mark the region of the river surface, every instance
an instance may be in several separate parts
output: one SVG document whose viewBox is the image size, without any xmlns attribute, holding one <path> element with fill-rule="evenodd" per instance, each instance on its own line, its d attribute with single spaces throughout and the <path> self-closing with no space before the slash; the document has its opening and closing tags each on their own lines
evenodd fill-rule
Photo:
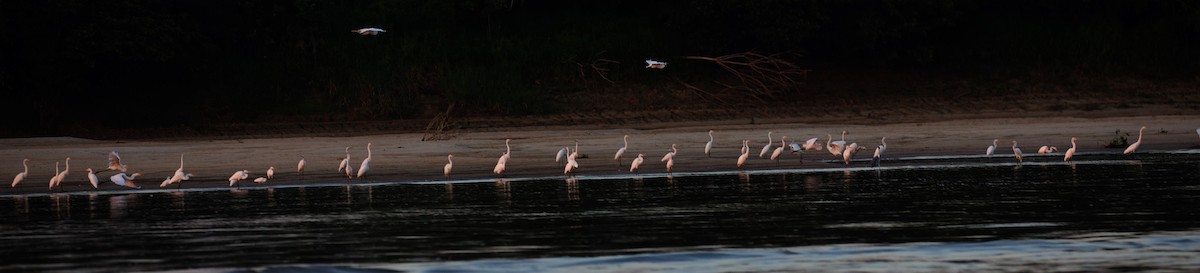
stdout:
<svg viewBox="0 0 1200 273">
<path fill-rule="evenodd" d="M 1126 157 L 1094 154 L 1072 164 L 1036 157 L 1023 164 L 972 158 L 913 158 L 886 163 L 884 168 L 784 170 L 606 177 L 383 183 L 356 185 L 227 189 L 223 188 L 0 196 L 0 271 L 150 271 L 381 272 L 404 271 L 431 272 L 778 272 L 878 271 L 887 272 L 992 271 L 1200 271 L 1200 155 L 1185 151 Z"/>
</svg>

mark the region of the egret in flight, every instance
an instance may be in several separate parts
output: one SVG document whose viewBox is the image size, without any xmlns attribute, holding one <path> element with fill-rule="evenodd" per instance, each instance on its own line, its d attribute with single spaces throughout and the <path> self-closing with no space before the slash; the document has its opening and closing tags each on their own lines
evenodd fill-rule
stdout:
<svg viewBox="0 0 1200 273">
<path fill-rule="evenodd" d="M 108 165 L 107 170 L 102 170 L 96 173 L 107 171 L 111 171 L 126 172 L 127 170 L 127 165 L 122 162 L 119 154 L 115 151 L 110 151 L 110 154 L 108 156 Z"/>
<path fill-rule="evenodd" d="M 646 59 L 645 61 L 647 65 L 646 66 L 645 68 L 654 69 L 664 69 L 667 65 L 669 63 L 654 60 L 650 59 Z"/>
<path fill-rule="evenodd" d="M 117 185 L 132 188 L 140 189 L 141 187 L 133 183 L 136 178 L 142 174 L 138 173 L 134 173 L 133 175 L 128 175 L 123 172 L 122 173 L 118 173 L 114 175 L 110 176 L 110 181 Z"/>
<path fill-rule="evenodd" d="M 378 34 L 386 32 L 387 31 L 379 28 L 371 27 L 365 27 L 367 28 L 363 28 L 352 30 L 350 31 L 357 33 L 361 35 L 378 35 Z"/>
</svg>

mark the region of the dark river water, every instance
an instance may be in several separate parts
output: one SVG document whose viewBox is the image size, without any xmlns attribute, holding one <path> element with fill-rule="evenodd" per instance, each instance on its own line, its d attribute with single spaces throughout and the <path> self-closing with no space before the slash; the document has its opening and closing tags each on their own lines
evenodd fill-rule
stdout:
<svg viewBox="0 0 1200 273">
<path fill-rule="evenodd" d="M 418 182 L 369 185 L 83 193 L 0 197 L 0 271 L 151 271 L 386 272 L 390 271 L 459 272 L 597 271 L 601 272 L 948 271 L 1200 271 L 1200 155 L 1188 152 L 1126 157 L 1095 155 L 1069 165 L 1050 158 L 1034 158 L 1024 164 L 988 163 L 979 159 L 914 158 L 878 169 L 833 167 L 819 170 L 734 172 L 569 179 L 522 179 L 507 181 Z"/>
</svg>

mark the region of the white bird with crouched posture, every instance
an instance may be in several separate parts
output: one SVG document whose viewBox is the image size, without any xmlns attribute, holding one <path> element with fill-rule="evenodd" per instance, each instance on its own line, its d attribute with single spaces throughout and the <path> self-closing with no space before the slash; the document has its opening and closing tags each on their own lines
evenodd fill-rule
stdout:
<svg viewBox="0 0 1200 273">
<path fill-rule="evenodd" d="M 247 170 L 242 170 L 236 172 L 228 179 L 230 183 L 229 186 L 232 187 L 236 185 L 238 181 L 246 179 L 249 177 L 249 171 Z"/>
<path fill-rule="evenodd" d="M 634 159 L 631 164 L 630 167 L 629 171 L 632 172 L 636 172 L 644 162 L 644 154 L 639 153 L 637 158 Z"/>
<path fill-rule="evenodd" d="M 302 176 L 304 171 L 305 166 L 307 162 L 303 155 L 301 161 L 300 159 L 297 165 L 297 172 L 299 176 Z"/>
<path fill-rule="evenodd" d="M 1039 154 L 1046 154 L 1053 153 L 1058 151 L 1058 148 L 1054 146 L 1048 146 L 1044 145 L 1039 148 L 1038 153 Z"/>
<path fill-rule="evenodd" d="M 171 177 L 169 177 L 160 184 L 160 188 L 168 185 L 177 183 L 188 180 L 192 177 L 192 174 L 184 172 L 184 156 L 185 155 L 181 154 L 180 161 L 180 166 L 174 173 Z M 176 186 L 177 188 L 181 186 L 181 184 Z"/>
<path fill-rule="evenodd" d="M 378 35 L 378 34 L 386 32 L 386 30 L 380 28 L 372 27 L 365 27 L 367 28 L 363 28 L 352 30 L 350 31 L 357 33 L 361 35 Z"/>
<path fill-rule="evenodd" d="M 264 177 L 259 177 L 255 179 L 254 178 L 253 182 L 258 183 L 264 183 L 268 181 L 268 179 Z"/>
<path fill-rule="evenodd" d="M 667 65 L 669 63 L 654 60 L 650 59 L 646 59 L 645 61 L 647 65 L 646 66 L 645 68 L 654 69 L 664 69 Z"/>
</svg>

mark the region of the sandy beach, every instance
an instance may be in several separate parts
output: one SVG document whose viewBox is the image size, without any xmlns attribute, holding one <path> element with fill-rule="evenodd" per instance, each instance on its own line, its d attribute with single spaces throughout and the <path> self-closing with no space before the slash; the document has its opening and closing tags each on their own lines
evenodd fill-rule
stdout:
<svg viewBox="0 0 1200 273">
<path fill-rule="evenodd" d="M 447 154 L 455 154 L 452 179 L 498 178 L 491 171 L 504 150 L 504 139 L 512 138 L 512 157 L 503 176 L 511 178 L 562 175 L 563 165 L 553 160 L 558 149 L 579 143 L 580 156 L 578 174 L 601 175 L 624 173 L 639 152 L 647 155 L 642 173 L 661 173 L 667 171 L 659 159 L 675 144 L 679 145 L 675 172 L 735 170 L 741 139 L 750 139 L 752 153 L 746 169 L 801 168 L 828 168 L 840 165 L 816 161 L 836 158 L 826 151 L 808 152 L 802 163 L 794 156 L 786 156 L 778 164 L 756 156 L 767 141 L 767 131 L 774 131 L 775 147 L 782 136 L 801 141 L 831 135 L 837 140 L 841 131 L 847 130 L 846 141 L 870 148 L 859 153 L 855 158 L 869 158 L 882 137 L 887 137 L 888 149 L 885 158 L 924 155 L 959 155 L 982 154 L 992 139 L 1001 139 L 997 154 L 1011 155 L 1010 141 L 1015 139 L 1026 154 L 1035 153 L 1042 144 L 1068 149 L 1071 136 L 1079 137 L 1079 152 L 1118 152 L 1122 149 L 1104 148 L 1118 130 L 1132 133 L 1129 142 L 1136 141 L 1139 126 L 1147 126 L 1140 151 L 1192 148 L 1200 143 L 1196 130 L 1200 125 L 1200 114 L 1181 114 L 1179 109 L 1151 108 L 1075 113 L 1025 111 L 1006 117 L 995 112 L 947 115 L 911 115 L 886 121 L 846 118 L 841 122 L 806 122 L 803 118 L 757 119 L 736 119 L 678 122 L 645 122 L 625 126 L 603 125 L 564 125 L 458 130 L 450 140 L 421 141 L 422 133 L 401 133 L 348 136 L 314 137 L 295 136 L 246 138 L 103 141 L 67 137 L 0 139 L 0 167 L 11 176 L 22 170 L 21 158 L 29 158 L 30 175 L 16 188 L 2 187 L 0 194 L 45 193 L 56 162 L 71 156 L 71 170 L 63 184 L 63 191 L 91 191 L 85 168 L 103 169 L 108 151 L 119 151 L 131 173 L 142 173 L 136 183 L 144 188 L 155 188 L 178 167 L 180 154 L 185 155 L 184 169 L 195 177 L 181 184 L 183 188 L 228 186 L 228 176 L 239 170 L 250 170 L 250 179 L 240 182 L 247 186 L 273 165 L 277 173 L 266 185 L 292 185 L 309 183 L 434 181 L 446 179 L 441 175 Z M 366 178 L 348 179 L 335 171 L 349 145 L 352 165 L 356 168 L 367 154 L 366 143 L 373 143 L 373 157 Z M 612 159 L 624 134 L 630 135 L 630 145 L 620 165 Z M 702 153 L 711 128 L 716 140 L 710 159 Z M 304 177 L 296 174 L 296 165 L 302 157 L 308 161 Z M 124 189 L 110 183 L 101 185 L 101 189 Z M 104 182 L 113 172 L 99 174 Z"/>
</svg>

